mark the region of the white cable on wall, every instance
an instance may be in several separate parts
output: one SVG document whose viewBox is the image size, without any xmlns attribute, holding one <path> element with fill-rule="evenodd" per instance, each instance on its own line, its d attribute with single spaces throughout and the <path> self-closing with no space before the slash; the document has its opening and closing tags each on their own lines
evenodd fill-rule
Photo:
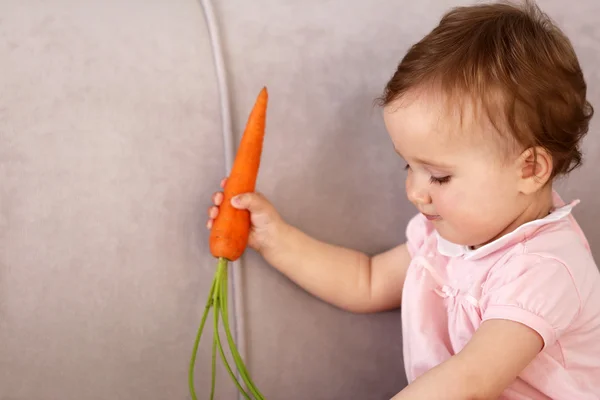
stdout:
<svg viewBox="0 0 600 400">
<path fill-rule="evenodd" d="M 200 0 L 208 28 L 216 74 L 220 101 L 223 140 L 224 144 L 225 176 L 229 176 L 235 156 L 234 141 L 234 137 L 232 127 L 229 93 L 226 77 L 226 71 L 222 51 L 222 47 L 213 6 L 210 0 Z M 232 273 L 233 277 L 230 290 L 233 298 L 233 308 L 232 313 L 234 317 L 232 333 L 240 356 L 246 361 L 246 350 L 244 334 L 244 321 L 242 307 L 241 258 L 232 263 Z M 244 398 L 241 392 L 238 395 L 239 400 L 243 400 Z M 235 369 L 236 377 L 239 381 L 239 371 Z"/>
</svg>

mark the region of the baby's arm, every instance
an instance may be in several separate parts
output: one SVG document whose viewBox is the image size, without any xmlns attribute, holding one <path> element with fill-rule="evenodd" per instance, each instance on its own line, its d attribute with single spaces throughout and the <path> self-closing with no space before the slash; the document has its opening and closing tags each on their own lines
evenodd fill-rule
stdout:
<svg viewBox="0 0 600 400">
<path fill-rule="evenodd" d="M 309 236 L 293 226 L 285 224 L 277 236 L 277 245 L 262 253 L 266 261 L 308 292 L 328 303 L 351 312 L 364 313 L 381 311 L 399 307 L 401 302 L 402 289 L 410 259 L 405 243 L 373 257 L 358 251 L 325 243 Z"/>
<path fill-rule="evenodd" d="M 425 373 L 391 399 L 394 400 L 417 399 L 444 400 L 462 400 L 497 399 L 541 350 L 543 345 L 542 337 L 534 330 L 520 323 L 501 319 L 484 321 L 464 349 L 450 359 Z"/>
<path fill-rule="evenodd" d="M 395 308 L 400 305 L 403 285 L 410 260 L 410 256 L 406 244 L 401 245 L 378 255 L 371 257 L 361 252 L 325 243 L 315 239 L 283 221 L 271 203 L 260 193 L 245 193 L 232 202 L 235 207 L 248 210 L 251 217 L 251 230 L 248 244 L 262 255 L 266 261 L 308 292 L 321 299 L 340 308 L 357 313 L 375 312 Z M 216 192 L 213 196 L 213 206 L 209 207 L 208 214 L 207 228 L 211 229 L 214 220 L 218 215 L 219 207 L 223 200 L 223 192 Z M 221 181 L 221 187 L 225 187 L 226 179 Z"/>
</svg>

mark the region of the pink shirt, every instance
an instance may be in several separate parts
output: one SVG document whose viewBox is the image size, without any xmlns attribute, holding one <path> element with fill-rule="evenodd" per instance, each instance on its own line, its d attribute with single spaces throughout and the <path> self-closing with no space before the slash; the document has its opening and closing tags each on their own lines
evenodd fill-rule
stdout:
<svg viewBox="0 0 600 400">
<path fill-rule="evenodd" d="M 451 243 L 438 236 L 431 223 L 419 214 L 410 221 L 407 228 L 408 247 L 412 257 L 403 290 L 402 311 L 405 367 L 409 382 L 459 352 L 467 343 L 483 321 L 491 319 L 506 319 L 523 323 L 538 332 L 544 340 L 544 348 L 504 393 L 501 399 L 600 400 L 600 274 L 591 254 L 588 243 L 571 213 L 578 200 L 566 206 L 555 194 L 556 209 L 545 218 L 524 224 L 514 231 L 476 250 Z"/>
</svg>

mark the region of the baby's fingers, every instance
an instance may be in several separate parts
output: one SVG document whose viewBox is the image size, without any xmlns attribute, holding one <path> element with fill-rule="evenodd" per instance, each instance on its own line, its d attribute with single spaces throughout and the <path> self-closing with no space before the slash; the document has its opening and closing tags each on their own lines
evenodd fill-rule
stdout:
<svg viewBox="0 0 600 400">
<path fill-rule="evenodd" d="M 208 215 L 210 219 L 215 219 L 218 215 L 219 211 L 218 207 L 214 206 L 212 206 L 208 208 Z"/>
<path fill-rule="evenodd" d="M 223 178 L 220 183 L 221 188 L 224 188 L 226 184 L 227 180 L 227 178 Z"/>
<path fill-rule="evenodd" d="M 207 211 L 208 216 L 208 220 L 206 226 L 209 229 L 211 229 L 215 219 L 218 216 L 219 210 L 217 206 L 210 206 Z"/>
<path fill-rule="evenodd" d="M 219 206 L 222 204 L 223 198 L 223 192 L 215 192 L 212 197 L 213 204 L 217 206 Z"/>
</svg>

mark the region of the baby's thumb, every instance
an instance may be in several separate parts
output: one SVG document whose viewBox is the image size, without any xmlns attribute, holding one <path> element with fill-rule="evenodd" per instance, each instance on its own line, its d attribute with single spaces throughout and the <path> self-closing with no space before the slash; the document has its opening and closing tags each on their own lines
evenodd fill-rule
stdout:
<svg viewBox="0 0 600 400">
<path fill-rule="evenodd" d="M 246 209 L 252 213 L 263 211 L 268 207 L 268 201 L 261 194 L 253 192 L 241 194 L 232 198 L 231 202 L 234 207 L 240 209 Z"/>
</svg>

